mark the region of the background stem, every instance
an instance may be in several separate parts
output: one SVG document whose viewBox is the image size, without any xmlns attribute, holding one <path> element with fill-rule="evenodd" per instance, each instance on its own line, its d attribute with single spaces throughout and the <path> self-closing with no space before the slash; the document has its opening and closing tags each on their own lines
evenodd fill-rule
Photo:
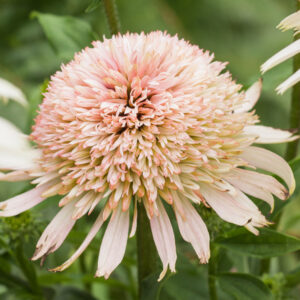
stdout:
<svg viewBox="0 0 300 300">
<path fill-rule="evenodd" d="M 212 244 L 211 243 L 210 249 L 211 247 L 211 257 L 208 264 L 208 282 L 209 290 L 210 300 L 217 300 L 218 298 L 217 293 L 216 280 L 217 266 L 218 252 L 218 248 Z"/>
<path fill-rule="evenodd" d="M 139 202 L 138 207 L 137 234 L 137 245 L 138 267 L 138 298 L 141 299 L 146 298 L 144 293 L 148 293 L 143 288 L 143 280 L 152 274 L 157 271 L 157 253 L 155 245 L 153 239 L 148 217 L 143 204 Z"/>
<path fill-rule="evenodd" d="M 103 1 L 105 12 L 111 35 L 118 34 L 120 31 L 120 22 L 119 20 L 117 8 L 115 0 L 103 0 Z"/>
<path fill-rule="evenodd" d="M 292 89 L 292 95 L 290 113 L 290 122 L 289 128 L 299 130 L 300 128 L 300 81 L 299 83 L 295 85 Z M 288 161 L 296 157 L 298 148 L 298 140 L 294 141 L 287 144 L 286 159 Z M 296 72 L 300 67 L 300 54 L 294 56 L 293 61 L 293 71 Z M 297 10 L 300 10 L 300 1 L 298 0 L 297 1 Z M 297 34 L 294 39 L 296 40 L 300 38 L 300 34 Z"/>
</svg>

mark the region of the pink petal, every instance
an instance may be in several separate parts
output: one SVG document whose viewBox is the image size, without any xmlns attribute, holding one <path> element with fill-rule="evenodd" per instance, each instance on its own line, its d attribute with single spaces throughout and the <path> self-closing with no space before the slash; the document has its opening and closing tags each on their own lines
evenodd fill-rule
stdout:
<svg viewBox="0 0 300 300">
<path fill-rule="evenodd" d="M 135 199 L 134 213 L 133 218 L 132 225 L 129 237 L 130 237 L 130 238 L 134 236 L 137 228 L 137 200 Z"/>
<path fill-rule="evenodd" d="M 42 257 L 42 261 L 51 253 L 60 247 L 74 225 L 76 221 L 72 219 L 72 215 L 74 210 L 74 202 L 72 202 L 62 208 L 58 213 L 53 219 L 44 231 L 38 242 L 36 246 L 36 250 L 31 260 L 36 260 Z"/>
<path fill-rule="evenodd" d="M 190 202 L 184 197 L 180 197 L 181 204 L 180 204 L 184 214 L 184 218 L 182 215 L 176 208 L 177 202 L 177 198 L 174 204 L 174 209 L 176 217 L 180 232 L 184 240 L 191 243 L 200 260 L 201 263 L 207 263 L 209 259 L 210 255 L 209 240 L 209 234 L 205 224 L 200 216 Z"/>
<path fill-rule="evenodd" d="M 129 224 L 129 210 L 123 212 L 121 205 L 119 205 L 112 216 L 109 223 L 104 235 L 101 246 L 100 251 L 98 262 L 98 268 L 95 276 L 99 277 L 104 276 L 105 279 L 107 279 L 111 273 L 121 262 L 124 256 L 127 242 L 128 238 Z"/>
<path fill-rule="evenodd" d="M 300 10 L 290 15 L 281 21 L 277 28 L 283 31 L 290 30 L 288 29 L 292 29 L 296 30 L 295 34 L 299 33 L 300 31 Z"/>
<path fill-rule="evenodd" d="M 150 220 L 150 224 L 154 241 L 159 255 L 163 264 L 163 270 L 160 275 L 158 281 L 160 281 L 165 275 L 169 266 L 171 271 L 175 273 L 175 265 L 177 257 L 176 253 L 176 249 L 174 233 L 168 216 L 161 201 L 157 198 L 156 202 L 158 207 L 159 212 L 158 216 L 154 215 Z"/>
<path fill-rule="evenodd" d="M 251 126 L 246 126 L 244 129 L 244 133 L 258 137 L 255 141 L 255 143 L 267 144 L 276 143 L 281 143 L 295 141 L 293 140 L 299 139 L 299 136 L 294 136 L 291 132 L 279 129 L 277 129 L 270 127 L 259 125 L 249 125 Z"/>
<path fill-rule="evenodd" d="M 267 225 L 267 221 L 255 205 L 248 197 L 238 190 L 236 197 L 232 196 L 226 192 L 220 191 L 206 184 L 201 184 L 200 189 L 201 192 L 207 202 L 216 212 L 222 219 L 226 221 L 237 225 L 244 226 L 249 225 L 257 227 L 261 227 Z"/>
<path fill-rule="evenodd" d="M 259 80 L 249 87 L 247 91 L 245 93 L 245 99 L 241 105 L 241 106 L 234 110 L 235 113 L 241 113 L 246 112 L 250 110 L 254 107 L 260 96 L 262 88 L 262 79 L 260 78 Z"/>
<path fill-rule="evenodd" d="M 64 263 L 62 265 L 52 269 L 50 271 L 56 272 L 58 271 L 62 271 L 64 270 L 72 264 L 82 253 L 88 246 L 100 229 L 104 221 L 103 218 L 103 212 L 102 210 L 95 222 L 88 234 L 83 242 L 73 255 Z"/>
<path fill-rule="evenodd" d="M 48 183 L 40 186 L 7 200 L 0 203 L 0 216 L 8 217 L 10 216 L 14 216 L 23 212 L 33 207 L 41 202 L 45 200 L 45 199 L 42 195 L 53 183 L 54 182 L 50 182 Z"/>
<path fill-rule="evenodd" d="M 282 158 L 276 154 L 268 150 L 262 148 L 254 147 L 247 147 L 240 156 L 242 158 L 246 161 L 252 165 L 256 167 L 267 171 L 275 174 L 282 178 L 287 184 L 289 188 L 289 193 L 292 194 L 295 188 L 295 181 L 293 173 L 290 167 L 286 161 Z"/>
<path fill-rule="evenodd" d="M 19 103 L 24 106 L 27 106 L 28 104 L 25 96 L 21 90 L 10 82 L 2 78 L 0 78 L 0 101 L 1 99 L 2 98 L 7 99 L 11 99 Z"/>
<path fill-rule="evenodd" d="M 269 204 L 271 208 L 271 210 L 273 210 L 274 204 L 274 199 L 272 195 L 269 191 L 265 190 L 259 186 L 255 185 L 257 184 L 249 183 L 247 180 L 247 178 L 238 176 L 234 176 L 234 175 L 229 174 L 223 177 L 225 179 L 234 186 L 242 191 L 247 194 L 257 198 L 263 200 Z"/>
<path fill-rule="evenodd" d="M 278 52 L 266 61 L 261 67 L 261 72 L 264 73 L 275 66 L 288 59 L 292 57 L 300 52 L 300 40 L 296 40 L 288 46 Z"/>
<path fill-rule="evenodd" d="M 278 94 L 282 94 L 288 89 L 296 84 L 300 81 L 300 70 L 297 71 L 289 77 L 276 88 L 276 90 Z"/>
<path fill-rule="evenodd" d="M 18 171 L 14 171 L 7 173 L 0 173 L 0 181 L 14 182 L 21 181 L 29 180 L 33 178 L 27 171 L 19 170 Z"/>
</svg>

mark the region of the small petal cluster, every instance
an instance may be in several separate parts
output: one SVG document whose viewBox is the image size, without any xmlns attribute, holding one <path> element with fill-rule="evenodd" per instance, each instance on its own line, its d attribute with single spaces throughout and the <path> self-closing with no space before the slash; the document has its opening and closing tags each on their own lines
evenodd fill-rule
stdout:
<svg viewBox="0 0 300 300">
<path fill-rule="evenodd" d="M 264 63 L 261 67 L 262 74 L 263 73 L 276 66 L 286 60 L 300 53 L 300 40 L 296 39 L 295 41 L 274 55 Z M 283 31 L 291 29 L 295 29 L 295 35 L 300 34 L 300 11 L 298 11 L 290 15 L 280 22 L 280 23 L 277 27 Z M 288 89 L 296 84 L 300 81 L 300 70 L 295 70 L 297 71 L 293 74 L 276 88 L 277 94 L 282 94 Z"/>
<path fill-rule="evenodd" d="M 59 248 L 78 219 L 94 211 L 98 213 L 97 219 L 80 247 L 64 264 L 52 270 L 60 271 L 68 267 L 85 249 L 100 229 L 104 221 L 108 223 L 101 245 L 96 276 L 108 277 L 121 261 L 124 255 L 128 236 L 134 236 L 137 224 L 137 205 L 144 205 L 150 222 L 153 238 L 163 265 L 162 278 L 167 270 L 175 271 L 176 251 L 174 234 L 165 206 L 170 205 L 174 211 L 180 232 L 184 240 L 191 243 L 201 263 L 206 263 L 210 256 L 208 231 L 194 205 L 210 207 L 224 220 L 247 228 L 258 235 L 257 227 L 265 226 L 269 223 L 247 195 L 261 199 L 273 206 L 273 195 L 283 200 L 294 190 L 295 184 L 293 175 L 288 165 L 282 158 L 267 150 L 252 146 L 253 143 L 275 143 L 291 141 L 296 138 L 288 132 L 257 125 L 258 119 L 252 109 L 259 97 L 262 82 L 257 82 L 246 92 L 241 91 L 241 86 L 233 81 L 229 72 L 224 72 L 225 64 L 214 60 L 212 55 L 185 41 L 161 32 L 153 32 L 149 34 L 126 34 L 94 42 L 92 48 L 86 48 L 52 77 L 39 112 L 31 137 L 41 152 L 33 168 L 14 169 L 0 178 L 18 178 L 21 173 L 37 185 L 32 190 L 1 203 L 1 216 L 11 216 L 28 209 L 54 195 L 61 195 L 60 210 L 41 236 L 33 259 L 43 259 L 50 253 Z M 276 174 L 285 181 L 290 190 L 269 175 L 258 173 L 257 168 Z"/>
</svg>

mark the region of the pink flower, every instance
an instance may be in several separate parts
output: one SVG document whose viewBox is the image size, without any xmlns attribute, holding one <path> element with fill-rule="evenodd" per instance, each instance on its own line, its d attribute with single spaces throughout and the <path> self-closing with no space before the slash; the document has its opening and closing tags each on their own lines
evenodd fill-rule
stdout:
<svg viewBox="0 0 300 300">
<path fill-rule="evenodd" d="M 253 110 L 249 112 L 259 97 L 262 82 L 257 82 L 246 92 L 241 91 L 241 87 L 232 80 L 230 73 L 223 71 L 226 64 L 214 61 L 212 55 L 185 41 L 161 32 L 153 32 L 149 34 L 127 34 L 94 42 L 92 48 L 86 48 L 52 77 L 31 136 L 42 153 L 34 166 L 2 175 L 1 180 L 19 178 L 20 174 L 38 185 L 32 190 L 1 203 L 1 216 L 12 216 L 20 213 L 55 195 L 64 195 L 59 204 L 61 209 L 48 226 L 38 242 L 33 259 L 42 259 L 59 248 L 77 220 L 86 214 L 91 214 L 96 207 L 101 208 L 98 217 L 79 249 L 61 266 L 53 270 L 60 271 L 68 267 L 85 249 L 106 220 L 108 224 L 102 241 L 96 275 L 107 278 L 120 263 L 124 255 L 130 227 L 130 209 L 133 213 L 130 236 L 134 235 L 137 222 L 137 202 L 143 203 L 149 218 L 154 241 L 163 264 L 162 278 L 169 267 L 171 271 L 175 272 L 176 252 L 174 233 L 164 206 L 169 205 L 173 208 L 182 238 L 193 245 L 201 263 L 209 261 L 209 232 L 193 205 L 204 205 L 212 208 L 224 220 L 247 228 L 257 235 L 257 228 L 269 223 L 247 195 L 253 196 L 269 203 L 272 209 L 274 201 L 272 194 L 284 200 L 293 192 L 295 185 L 294 178 L 289 166 L 282 158 L 267 150 L 252 146 L 253 143 L 278 143 L 296 139 L 288 132 L 257 125 L 258 119 Z M 275 173 L 285 181 L 290 191 L 271 176 L 259 173 L 256 168 Z"/>
</svg>

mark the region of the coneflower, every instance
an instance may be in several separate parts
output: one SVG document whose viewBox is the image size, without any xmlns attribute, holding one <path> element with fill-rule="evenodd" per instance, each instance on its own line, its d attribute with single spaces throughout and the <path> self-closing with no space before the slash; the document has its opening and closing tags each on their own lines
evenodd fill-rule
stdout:
<svg viewBox="0 0 300 300">
<path fill-rule="evenodd" d="M 184 240 L 191 243 L 201 263 L 206 263 L 210 256 L 208 229 L 193 205 L 211 207 L 224 220 L 247 228 L 254 233 L 258 233 L 257 227 L 265 226 L 269 223 L 247 195 L 261 199 L 273 207 L 274 202 L 272 194 L 283 200 L 294 191 L 295 181 L 289 165 L 279 156 L 265 149 L 252 146 L 253 143 L 277 143 L 295 140 L 291 133 L 258 125 L 258 119 L 252 108 L 260 96 L 261 82 L 257 82 L 246 92 L 241 91 L 241 86 L 233 81 L 229 72 L 223 72 L 226 64 L 214 60 L 212 55 L 185 41 L 161 32 L 119 35 L 93 43 L 93 48 L 86 48 L 52 77 L 35 123 L 31 137 L 40 151 L 40 157 L 34 160 L 34 167 L 11 168 L 12 172 L 2 175 L 1 180 L 26 179 L 37 185 L 31 190 L 1 203 L 1 216 L 12 216 L 20 213 L 55 195 L 62 195 L 59 205 L 61 209 L 48 226 L 38 242 L 33 259 L 42 259 L 59 248 L 78 219 L 99 207 L 97 219 L 80 247 L 63 265 L 53 270 L 60 271 L 68 267 L 86 248 L 98 232 L 104 222 L 108 223 L 101 245 L 96 276 L 108 277 L 121 261 L 124 255 L 128 237 L 135 234 L 137 222 L 137 203 L 143 204 L 149 219 L 154 241 L 163 265 L 162 278 L 169 267 L 171 271 L 175 272 L 176 250 L 174 234 L 165 206 L 171 206 L 175 213 L 180 232 Z M 276 174 L 286 182 L 288 189 L 271 176 L 259 173 L 257 168 Z M 132 210 L 131 231 L 130 226 L 130 210 Z"/>
</svg>

